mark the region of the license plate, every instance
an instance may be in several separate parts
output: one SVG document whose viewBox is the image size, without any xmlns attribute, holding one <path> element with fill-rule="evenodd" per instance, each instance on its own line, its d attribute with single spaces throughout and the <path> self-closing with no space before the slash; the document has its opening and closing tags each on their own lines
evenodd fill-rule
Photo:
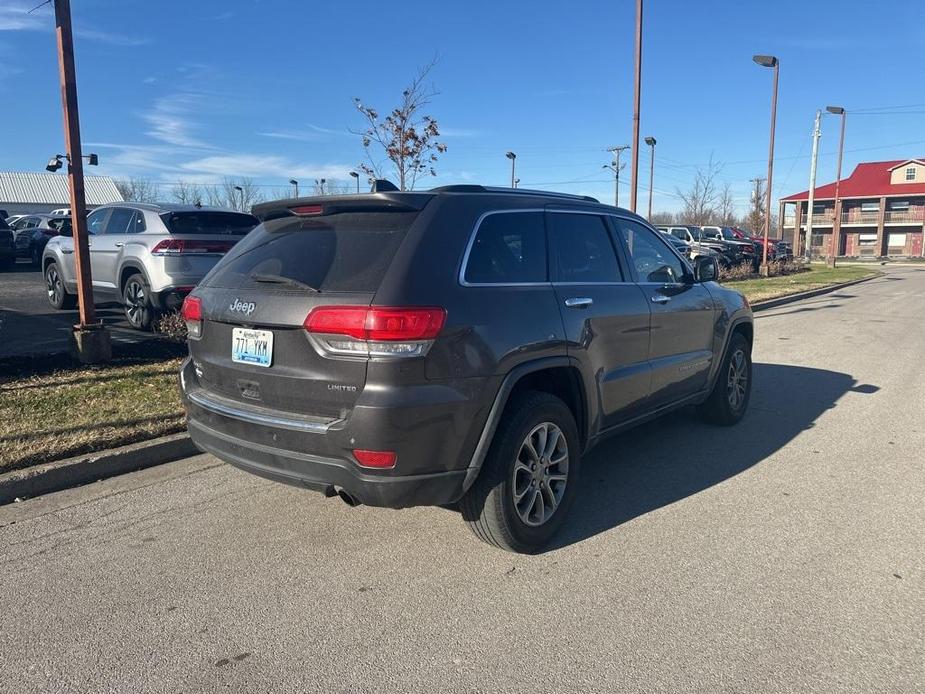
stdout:
<svg viewBox="0 0 925 694">
<path fill-rule="evenodd" d="M 232 351 L 232 362 L 251 364 L 264 367 L 269 367 L 272 361 L 273 331 L 238 328 L 233 328 Z"/>
</svg>

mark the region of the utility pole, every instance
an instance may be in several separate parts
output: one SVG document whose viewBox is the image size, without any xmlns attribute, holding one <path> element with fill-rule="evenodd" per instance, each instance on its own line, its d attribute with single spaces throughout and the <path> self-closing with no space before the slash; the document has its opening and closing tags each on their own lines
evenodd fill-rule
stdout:
<svg viewBox="0 0 925 694">
<path fill-rule="evenodd" d="M 66 150 L 68 157 L 68 178 L 70 198 L 72 229 L 78 297 L 79 323 L 73 327 L 71 346 L 73 354 L 83 363 L 97 363 L 111 359 L 111 345 L 108 331 L 96 319 L 95 315 L 86 220 L 86 207 L 79 120 L 72 26 L 69 0 L 55 0 L 55 19 Z"/>
<path fill-rule="evenodd" d="M 822 111 L 817 109 L 815 118 L 813 134 L 813 142 L 810 173 L 810 184 L 808 198 L 808 203 L 804 255 L 807 262 L 811 261 L 811 246 L 813 219 L 814 196 L 815 190 L 819 140 L 821 133 L 821 125 Z"/>
<path fill-rule="evenodd" d="M 614 204 L 615 208 L 619 206 L 619 185 L 620 171 L 625 168 L 625 164 L 621 164 L 621 155 L 625 150 L 630 149 L 630 145 L 624 145 L 608 148 L 607 151 L 611 153 L 614 159 L 612 164 L 603 166 L 603 168 L 609 169 L 614 173 L 615 179 Z"/>
<path fill-rule="evenodd" d="M 639 157 L 639 134 L 642 56 L 642 34 L 643 0 L 636 0 L 635 52 L 634 99 L 632 148 L 631 183 L 631 195 L 630 208 L 635 214 L 637 207 L 638 169 Z"/>
</svg>

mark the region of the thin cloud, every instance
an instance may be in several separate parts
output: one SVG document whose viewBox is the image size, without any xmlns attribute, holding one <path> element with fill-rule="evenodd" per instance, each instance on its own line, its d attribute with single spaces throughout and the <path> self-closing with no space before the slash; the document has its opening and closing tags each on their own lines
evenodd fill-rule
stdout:
<svg viewBox="0 0 925 694">
<path fill-rule="evenodd" d="M 94 29 L 82 28 L 77 28 L 74 32 L 76 38 L 109 44 L 110 45 L 132 47 L 146 45 L 151 43 L 151 39 L 147 38 L 136 37 L 120 34 L 115 34 Z"/>
<path fill-rule="evenodd" d="M 36 7 L 38 0 L 5 0 L 0 9 L 0 31 L 53 31 L 54 27 L 53 13 L 48 6 Z M 152 41 L 148 38 L 135 37 L 119 33 L 110 33 L 97 28 L 84 27 L 77 24 L 74 30 L 75 38 L 112 45 L 129 47 L 145 45 Z"/>
<path fill-rule="evenodd" d="M 152 127 L 145 134 L 166 144 L 187 147 L 203 148 L 207 149 L 211 147 L 195 137 L 192 132 L 197 126 L 191 117 L 200 96 L 192 92 L 179 92 L 156 99 L 150 112 L 144 113 L 142 117 Z"/>
<path fill-rule="evenodd" d="M 327 139 L 327 135 L 350 135 L 349 131 L 332 129 L 310 124 L 306 124 L 306 129 L 282 129 L 257 132 L 256 135 L 269 138 L 308 142 L 315 142 Z"/>
<path fill-rule="evenodd" d="M 348 172 L 354 169 L 353 164 L 341 163 L 311 164 L 275 155 L 251 153 L 232 153 L 205 157 L 182 163 L 178 167 L 189 174 L 209 175 L 219 178 L 226 176 L 243 176 L 258 179 L 278 178 L 287 180 L 292 177 L 310 179 L 314 178 L 343 179 L 348 176 Z"/>
</svg>

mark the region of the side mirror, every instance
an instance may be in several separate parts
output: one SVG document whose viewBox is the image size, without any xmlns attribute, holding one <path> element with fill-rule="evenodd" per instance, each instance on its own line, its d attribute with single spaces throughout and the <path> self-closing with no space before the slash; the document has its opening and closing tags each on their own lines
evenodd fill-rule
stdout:
<svg viewBox="0 0 925 694">
<path fill-rule="evenodd" d="M 716 281 L 719 276 L 719 272 L 718 265 L 714 257 L 710 256 L 699 256 L 695 262 L 695 278 L 697 282 L 701 282 Z"/>
</svg>

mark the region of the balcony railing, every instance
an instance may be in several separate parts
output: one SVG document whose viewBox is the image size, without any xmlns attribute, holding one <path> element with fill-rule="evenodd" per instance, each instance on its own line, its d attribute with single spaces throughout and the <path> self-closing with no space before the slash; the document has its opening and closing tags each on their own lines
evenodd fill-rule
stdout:
<svg viewBox="0 0 925 694">
<path fill-rule="evenodd" d="M 907 210 L 888 210 L 884 212 L 884 224 L 925 224 L 925 211 L 921 207 Z M 850 209 L 841 213 L 841 225 L 878 226 L 880 211 L 872 210 Z M 812 227 L 832 227 L 835 216 L 833 212 L 813 214 Z M 794 228 L 796 220 L 795 215 L 785 215 L 783 222 L 784 227 Z M 807 219 L 804 215 L 801 219 L 801 227 L 806 227 Z"/>
<path fill-rule="evenodd" d="M 923 223 L 923 209 L 910 209 L 908 210 L 887 210 L 885 213 L 885 223 L 904 223 L 919 224 Z"/>
<path fill-rule="evenodd" d="M 875 210 L 871 211 L 864 211 L 857 209 L 843 212 L 841 218 L 841 224 L 844 225 L 848 224 L 878 226 L 880 212 Z"/>
</svg>

